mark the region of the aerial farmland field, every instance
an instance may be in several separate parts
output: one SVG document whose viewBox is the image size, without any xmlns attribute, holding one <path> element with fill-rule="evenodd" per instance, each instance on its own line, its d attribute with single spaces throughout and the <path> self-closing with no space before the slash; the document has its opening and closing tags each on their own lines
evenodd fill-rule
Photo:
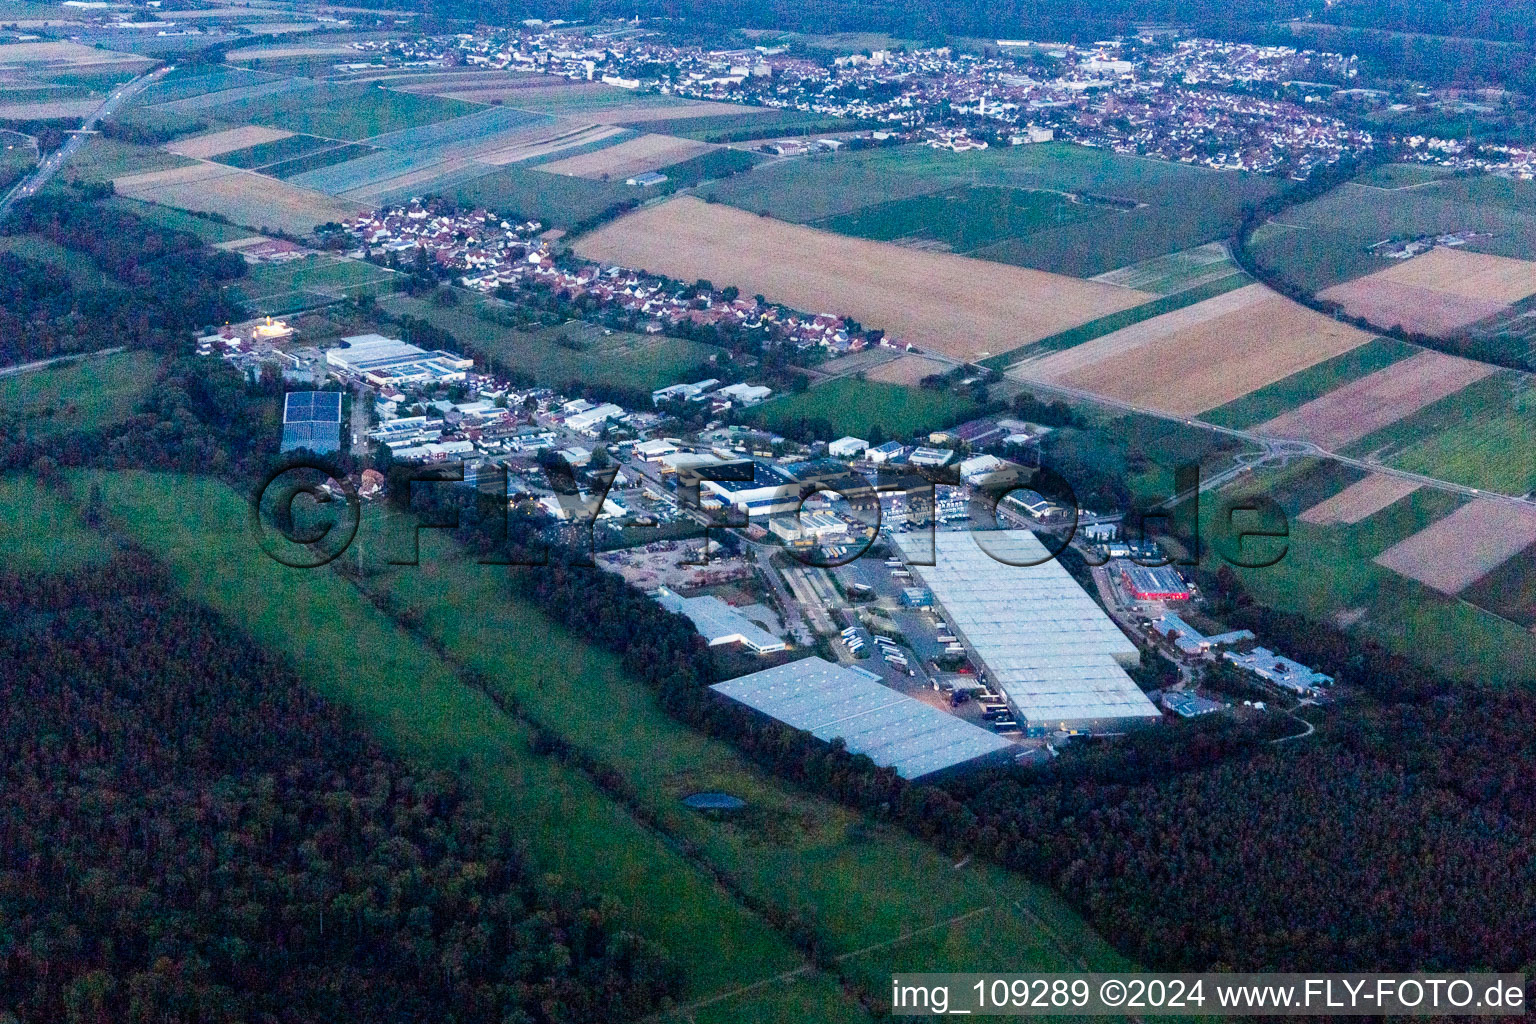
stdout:
<svg viewBox="0 0 1536 1024">
<path fill-rule="evenodd" d="M 769 401 L 758 410 L 757 417 L 771 429 L 782 430 L 802 421 L 827 421 L 833 436 L 849 434 L 866 435 L 874 427 L 879 427 L 890 437 L 901 438 L 954 425 L 974 415 L 977 407 L 973 402 L 945 391 L 936 391 L 850 377 L 842 377 L 817 385 L 802 393 Z"/>
<path fill-rule="evenodd" d="M 971 359 L 1014 347 L 1151 298 L 1134 290 L 941 253 L 924 252 L 886 243 L 854 239 L 750 214 L 727 206 L 684 197 L 644 208 L 576 240 L 575 251 L 588 258 L 663 273 L 682 280 L 705 278 L 810 312 L 850 315 L 859 322 L 886 330 L 896 340 L 950 356 Z"/>
<path fill-rule="evenodd" d="M 1256 283 L 1061 351 L 1025 359 L 1012 365 L 1008 374 L 1019 379 L 1058 383 L 1185 416 L 1218 407 L 1368 342 L 1371 335 L 1320 315 Z"/>
<path fill-rule="evenodd" d="M 1252 427 L 1258 433 L 1313 442 L 1326 450 L 1337 450 L 1409 416 L 1430 405 L 1456 393 L 1495 372 L 1494 366 L 1430 351 L 1422 351 L 1365 376 L 1360 377 L 1276 417 Z"/>
<path fill-rule="evenodd" d="M 1536 294 L 1536 262 L 1437 246 L 1431 251 L 1318 293 L 1321 299 L 1339 303 L 1347 313 L 1385 327 L 1400 327 L 1412 332 L 1442 337 L 1502 312 L 1512 304 Z"/>
<path fill-rule="evenodd" d="M 37 370 L 0 378 L 0 419 L 17 418 L 17 434 L 32 438 L 49 437 L 69 432 L 98 430 L 126 420 L 149 393 L 160 363 L 151 353 L 135 351 L 94 358 L 87 357 Z"/>
<path fill-rule="evenodd" d="M 1201 413 L 1202 420 L 1222 426 L 1245 429 L 1288 412 L 1346 384 L 1407 358 L 1422 350 L 1403 342 L 1386 338 L 1376 338 L 1350 351 L 1315 365 L 1217 408 Z"/>
<path fill-rule="evenodd" d="M 960 185 L 913 197 L 892 200 L 812 222 L 812 226 L 847 235 L 881 241 L 898 241 L 914 247 L 965 253 L 1045 227 L 1106 216 L 1107 211 L 1088 202 L 1075 202 L 1055 192 L 999 186 Z"/>
<path fill-rule="evenodd" d="M 387 290 L 395 272 L 362 261 L 329 256 L 313 256 L 290 262 L 254 266 L 233 285 L 244 303 L 255 312 L 265 315 L 281 315 L 332 302 L 343 296 L 376 295 Z"/>
<path fill-rule="evenodd" d="M 252 173 L 213 164 L 198 165 L 113 179 L 115 188 L 122 195 L 187 210 L 220 214 L 233 222 L 255 228 L 266 226 L 306 236 L 319 224 L 344 220 L 362 211 L 358 205 Z"/>
<path fill-rule="evenodd" d="M 1476 499 L 1460 507 L 1457 511 L 1388 549 L 1375 559 L 1377 563 L 1445 594 L 1456 594 L 1536 542 L 1536 509 L 1493 499 Z"/>
<path fill-rule="evenodd" d="M 960 200 L 920 202 L 916 197 L 942 194 L 968 186 L 1007 187 L 1072 195 L 1083 216 L 1035 223 L 1026 218 L 968 252 L 980 258 L 1088 278 L 1229 236 L 1247 207 L 1281 189 L 1272 179 L 1212 171 L 1078 147 L 1046 143 L 956 154 L 917 145 L 894 146 L 783 161 L 711 188 L 711 194 L 729 205 L 799 223 L 860 228 L 868 208 L 878 223 L 882 207 L 910 222 L 909 231 L 945 232 Z M 993 192 L 976 192 L 976 210 L 960 215 L 988 219 L 987 203 Z"/>
<path fill-rule="evenodd" d="M 588 382 L 646 392 L 683 381 L 689 373 L 702 366 L 715 350 L 701 343 L 663 336 L 611 331 L 580 322 L 533 330 L 518 330 L 499 323 L 495 317 L 496 305 L 488 300 L 467 300 L 459 306 L 446 308 L 402 294 L 381 298 L 381 305 L 393 314 L 416 316 L 448 332 L 470 351 L 546 386 L 561 387 L 573 382 Z"/>
</svg>

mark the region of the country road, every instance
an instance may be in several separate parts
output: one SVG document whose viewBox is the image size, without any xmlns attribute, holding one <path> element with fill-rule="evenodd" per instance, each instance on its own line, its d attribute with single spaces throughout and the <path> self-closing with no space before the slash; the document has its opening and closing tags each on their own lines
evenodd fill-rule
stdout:
<svg viewBox="0 0 1536 1024">
<path fill-rule="evenodd" d="M 30 175 L 17 184 L 0 204 L 0 223 L 6 219 L 17 201 L 37 193 L 69 160 L 101 121 L 109 117 L 124 103 L 175 68 L 168 66 L 140 76 L 118 87 L 83 121 L 81 129 L 71 133 L 65 145 L 47 156 Z"/>
</svg>

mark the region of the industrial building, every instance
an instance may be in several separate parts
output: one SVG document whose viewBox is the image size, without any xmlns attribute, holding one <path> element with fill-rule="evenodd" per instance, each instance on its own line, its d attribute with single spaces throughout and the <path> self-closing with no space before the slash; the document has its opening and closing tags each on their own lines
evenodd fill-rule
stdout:
<svg viewBox="0 0 1536 1024">
<path fill-rule="evenodd" d="M 1262 647 L 1257 647 L 1245 653 L 1228 651 L 1222 657 L 1240 667 L 1279 687 L 1301 696 L 1310 696 L 1333 684 L 1333 678 Z"/>
<path fill-rule="evenodd" d="M 297 391 L 288 393 L 285 398 L 283 427 L 280 452 L 304 449 L 320 454 L 329 454 L 339 450 L 340 442 L 342 394 L 338 392 Z"/>
<path fill-rule="evenodd" d="M 473 360 L 445 351 L 428 351 L 400 340 L 387 338 L 376 333 L 343 338 L 343 346 L 326 350 L 326 363 L 344 374 L 382 388 L 424 384 L 447 384 L 465 380 L 469 369 L 473 368 Z"/>
<path fill-rule="evenodd" d="M 1247 629 L 1230 631 L 1207 637 L 1177 614 L 1167 612 L 1151 623 L 1152 630 L 1165 639 L 1171 640 L 1179 651 L 1186 655 L 1202 655 L 1217 647 L 1241 643 L 1255 639 L 1255 635 Z"/>
<path fill-rule="evenodd" d="M 1138 663 L 1140 652 L 1030 531 L 1016 530 L 981 533 L 941 531 L 931 536 L 912 532 L 892 536 L 907 563 L 927 561 L 931 550 L 934 565 L 909 564 L 910 571 L 932 594 L 935 605 L 978 667 L 1003 694 L 1029 732 L 1067 731 L 1113 733 L 1160 720 L 1161 715 L 1124 670 Z"/>
<path fill-rule="evenodd" d="M 828 455 L 834 458 L 852 458 L 865 451 L 869 446 L 865 440 L 850 436 L 844 436 L 828 444 Z"/>
<path fill-rule="evenodd" d="M 915 779 L 960 768 L 1008 762 L 1016 746 L 1005 738 L 882 685 L 876 674 L 810 657 L 716 684 L 712 689 L 763 714 L 827 741 L 841 738 L 850 752 L 869 756 L 877 765 L 893 768 L 902 778 Z"/>
<path fill-rule="evenodd" d="M 686 598 L 664 586 L 657 589 L 653 596 L 667 610 L 687 616 L 710 646 L 739 643 L 758 654 L 773 653 L 786 650 L 787 644 L 717 597 L 705 596 Z"/>
<path fill-rule="evenodd" d="M 1136 601 L 1154 601 L 1187 600 L 1192 596 L 1188 585 L 1177 571 L 1167 566 L 1149 567 L 1128 563 L 1120 563 L 1116 567 L 1124 591 Z"/>
<path fill-rule="evenodd" d="M 723 506 L 733 507 L 751 516 L 766 516 L 794 512 L 800 507 L 800 483 L 789 470 L 770 462 L 753 460 L 753 477 L 752 481 L 705 480 L 700 483 L 704 493 L 711 495 Z"/>
</svg>

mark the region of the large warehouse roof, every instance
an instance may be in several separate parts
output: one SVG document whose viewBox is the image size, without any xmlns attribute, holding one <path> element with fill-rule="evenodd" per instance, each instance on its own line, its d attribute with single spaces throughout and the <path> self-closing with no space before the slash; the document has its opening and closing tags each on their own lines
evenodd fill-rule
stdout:
<svg viewBox="0 0 1536 1024">
<path fill-rule="evenodd" d="M 288 393 L 285 398 L 283 435 L 280 448 L 283 452 L 303 448 L 322 454 L 338 451 L 340 444 L 341 396 L 339 392 L 300 391 Z"/>
<path fill-rule="evenodd" d="M 669 611 L 686 615 L 711 646 L 727 643 L 742 643 L 757 653 L 768 653 L 786 650 L 787 644 L 780 638 L 775 636 L 717 597 L 710 595 L 686 598 L 663 586 L 654 593 L 656 600 Z"/>
<path fill-rule="evenodd" d="M 939 532 L 933 536 L 934 565 L 911 564 L 911 571 L 927 586 L 962 640 L 973 651 L 1022 716 L 1035 726 L 1097 729 L 1159 718 L 1160 714 L 1121 667 L 1136 659 L 1138 650 L 1029 530 L 984 533 L 985 551 L 971 532 Z M 913 533 L 894 537 L 907 560 L 926 558 L 929 536 Z"/>
<path fill-rule="evenodd" d="M 913 779 L 1012 748 L 1011 741 L 884 686 L 874 674 L 810 657 L 717 684 L 712 689 L 769 716 L 828 741 L 841 737 L 850 751 L 867 755 L 878 765 L 892 767 L 904 778 Z"/>
</svg>

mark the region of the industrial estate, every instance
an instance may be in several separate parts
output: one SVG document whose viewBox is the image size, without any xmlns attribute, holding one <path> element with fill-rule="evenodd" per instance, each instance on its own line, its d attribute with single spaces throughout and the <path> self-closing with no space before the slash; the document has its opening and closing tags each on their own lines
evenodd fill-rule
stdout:
<svg viewBox="0 0 1536 1024">
<path fill-rule="evenodd" d="M 862 1022 L 891 1016 L 893 978 L 912 972 L 1529 971 L 1536 966 L 1536 811 L 1527 795 L 1536 731 L 1536 54 L 1529 0 L 1492 0 L 1477 15 L 1428 0 L 1064 5 L 714 5 L 406 0 L 373 8 L 284 0 L 0 0 L 0 533 L 7 541 L 0 699 L 0 1021 Z"/>
</svg>

